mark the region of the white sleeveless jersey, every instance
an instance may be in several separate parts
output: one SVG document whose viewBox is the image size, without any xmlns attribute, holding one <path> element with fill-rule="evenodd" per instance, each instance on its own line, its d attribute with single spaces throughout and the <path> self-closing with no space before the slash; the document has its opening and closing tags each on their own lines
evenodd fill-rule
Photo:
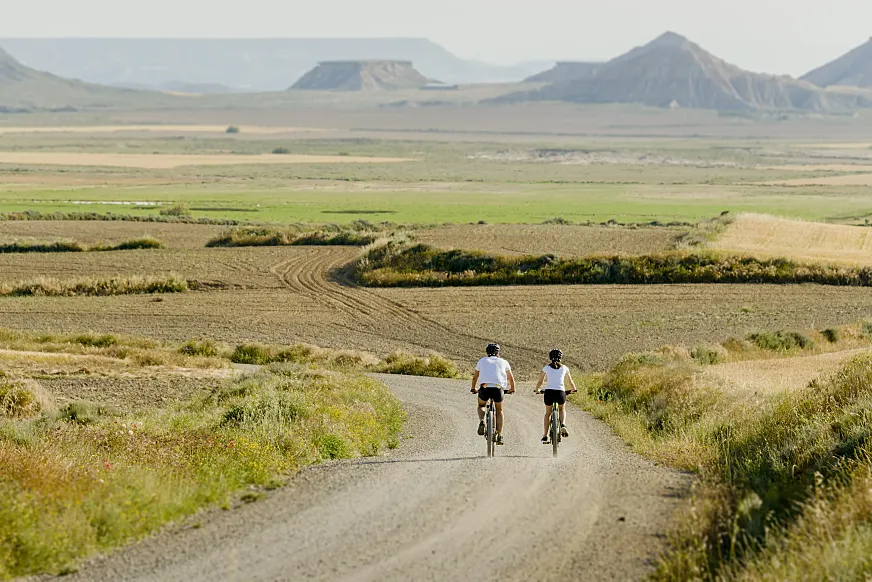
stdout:
<svg viewBox="0 0 872 582">
<path fill-rule="evenodd" d="M 565 386 L 564 384 L 565 378 L 569 371 L 568 367 L 564 365 L 557 369 L 552 368 L 549 364 L 541 370 L 546 374 L 547 380 L 545 388 L 547 390 L 556 390 L 565 391 Z"/>
</svg>

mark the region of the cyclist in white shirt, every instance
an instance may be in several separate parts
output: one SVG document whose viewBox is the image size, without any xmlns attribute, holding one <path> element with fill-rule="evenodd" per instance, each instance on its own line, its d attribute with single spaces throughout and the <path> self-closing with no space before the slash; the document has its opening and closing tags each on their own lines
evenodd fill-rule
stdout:
<svg viewBox="0 0 872 582">
<path fill-rule="evenodd" d="M 485 435 L 485 424 L 484 420 L 487 401 L 493 400 L 496 412 L 496 429 L 495 442 L 499 445 L 503 444 L 502 430 L 503 424 L 503 411 L 502 407 L 503 391 L 508 384 L 508 394 L 515 393 L 515 381 L 509 363 L 500 356 L 500 346 L 494 342 L 486 346 L 487 357 L 480 359 L 477 364 L 472 382 L 471 392 L 478 395 L 477 408 L 479 420 L 478 435 Z"/>
<path fill-rule="evenodd" d="M 565 388 L 565 382 L 572 388 L 568 393 L 575 393 L 577 390 L 568 367 L 562 364 L 563 352 L 558 349 L 552 349 L 549 354 L 550 364 L 544 367 L 541 374 L 535 390 L 537 394 L 543 393 L 541 386 L 545 383 L 544 398 L 545 408 L 543 444 L 550 444 L 549 431 L 553 406 L 557 403 L 559 410 L 560 432 L 562 437 L 569 437 L 565 422 L 565 405 L 567 392 Z"/>
</svg>

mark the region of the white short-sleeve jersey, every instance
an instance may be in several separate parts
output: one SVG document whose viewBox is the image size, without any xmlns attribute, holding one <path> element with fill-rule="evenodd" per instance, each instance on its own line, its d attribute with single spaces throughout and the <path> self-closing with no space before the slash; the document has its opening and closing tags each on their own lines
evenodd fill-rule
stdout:
<svg viewBox="0 0 872 582">
<path fill-rule="evenodd" d="M 505 388 L 508 382 L 507 374 L 511 369 L 510 365 L 507 360 L 496 356 L 481 358 L 477 363 L 476 369 L 479 373 L 478 385 L 485 384 L 499 386 Z"/>
<path fill-rule="evenodd" d="M 547 390 L 556 390 L 565 391 L 565 378 L 569 371 L 568 366 L 562 365 L 556 369 L 548 365 L 541 370 L 546 374 L 547 380 L 545 388 Z"/>
</svg>

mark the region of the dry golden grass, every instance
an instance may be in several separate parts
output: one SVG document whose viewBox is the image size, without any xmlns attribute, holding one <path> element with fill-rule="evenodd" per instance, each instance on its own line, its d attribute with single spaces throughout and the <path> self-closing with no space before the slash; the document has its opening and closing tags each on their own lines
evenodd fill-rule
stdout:
<svg viewBox="0 0 872 582">
<path fill-rule="evenodd" d="M 727 228 L 726 232 L 715 241 L 709 244 L 709 248 L 761 257 L 783 257 L 796 260 L 819 261 L 853 265 L 872 265 L 872 228 L 799 221 L 758 214 L 741 214 Z"/>
<path fill-rule="evenodd" d="M 407 158 L 313 155 L 283 155 L 279 154 L 249 155 L 228 155 L 122 154 L 60 152 L 16 152 L 0 152 L 0 163 L 9 164 L 114 167 L 124 167 L 146 169 L 172 169 L 187 166 L 212 166 L 278 164 L 314 164 L 343 163 L 347 164 L 394 163 L 412 161 Z"/>
<path fill-rule="evenodd" d="M 811 381 L 828 376 L 838 371 L 850 358 L 869 351 L 867 347 L 808 356 L 732 362 L 706 367 L 700 378 L 708 385 L 718 386 L 730 396 L 763 396 L 788 391 L 800 390 L 808 386 Z"/>
<path fill-rule="evenodd" d="M 600 254 L 613 254 L 617 253 L 638 254 L 652 253 L 672 249 L 681 231 L 662 228 L 616 228 L 592 226 L 550 225 L 514 225 L 497 224 L 493 225 L 455 225 L 415 232 L 416 240 L 442 249 L 480 250 L 501 255 L 552 254 L 567 257 L 579 257 Z"/>
</svg>

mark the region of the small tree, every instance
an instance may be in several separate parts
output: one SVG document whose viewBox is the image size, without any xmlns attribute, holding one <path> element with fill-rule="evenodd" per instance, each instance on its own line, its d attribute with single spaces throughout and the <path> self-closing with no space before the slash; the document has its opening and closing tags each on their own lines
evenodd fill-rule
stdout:
<svg viewBox="0 0 872 582">
<path fill-rule="evenodd" d="M 240 132 L 240 131 L 239 127 L 231 125 L 225 131 L 225 133 L 230 134 L 236 134 Z"/>
</svg>

